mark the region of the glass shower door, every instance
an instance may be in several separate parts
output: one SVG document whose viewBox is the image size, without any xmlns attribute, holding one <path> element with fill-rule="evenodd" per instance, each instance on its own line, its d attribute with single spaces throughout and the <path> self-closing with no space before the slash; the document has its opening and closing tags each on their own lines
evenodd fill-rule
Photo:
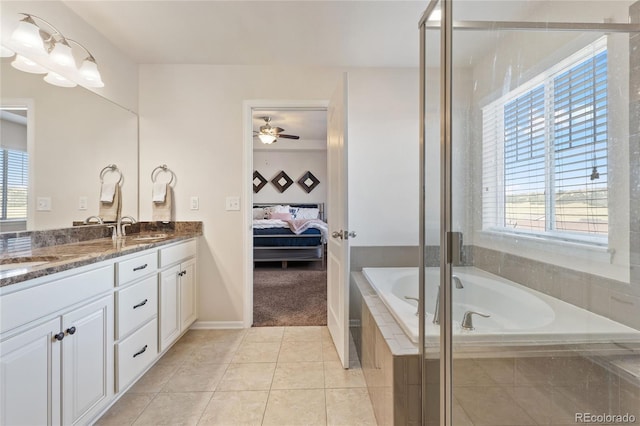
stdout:
<svg viewBox="0 0 640 426">
<path fill-rule="evenodd" d="M 431 3 L 443 18 L 425 20 L 423 49 L 425 53 L 424 88 L 424 246 L 423 405 L 426 424 L 465 425 L 499 425 L 607 423 L 617 424 L 640 422 L 640 221 L 640 3 L 628 1 L 559 1 L 481 2 L 454 0 Z M 431 283 L 429 252 L 438 249 L 439 319 L 437 330 L 432 327 L 435 288 Z M 430 111 L 440 115 L 437 124 Z M 439 389 L 436 408 L 435 384 Z"/>
</svg>

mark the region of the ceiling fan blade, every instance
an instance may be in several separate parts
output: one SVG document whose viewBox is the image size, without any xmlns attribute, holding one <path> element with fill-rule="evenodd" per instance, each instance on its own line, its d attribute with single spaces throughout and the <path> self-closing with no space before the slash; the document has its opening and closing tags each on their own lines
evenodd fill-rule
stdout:
<svg viewBox="0 0 640 426">
<path fill-rule="evenodd" d="M 295 135 L 281 134 L 277 134 L 277 137 L 281 138 L 294 139 L 300 139 L 300 136 Z"/>
</svg>

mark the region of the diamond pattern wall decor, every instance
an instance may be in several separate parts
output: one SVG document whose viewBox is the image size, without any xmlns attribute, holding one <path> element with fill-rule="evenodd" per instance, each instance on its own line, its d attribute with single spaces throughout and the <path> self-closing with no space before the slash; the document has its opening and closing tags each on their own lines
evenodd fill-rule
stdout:
<svg viewBox="0 0 640 426">
<path fill-rule="evenodd" d="M 296 182 L 308 193 L 310 193 L 314 188 L 320 184 L 320 181 L 309 171 L 308 171 Z"/>
<path fill-rule="evenodd" d="M 278 189 L 280 193 L 283 193 L 287 188 L 293 184 L 293 180 L 283 171 L 282 171 L 276 175 L 271 181 L 272 184 Z"/>
<path fill-rule="evenodd" d="M 253 174 L 253 189 L 254 193 L 257 193 L 266 185 L 268 181 L 256 170 Z"/>
</svg>

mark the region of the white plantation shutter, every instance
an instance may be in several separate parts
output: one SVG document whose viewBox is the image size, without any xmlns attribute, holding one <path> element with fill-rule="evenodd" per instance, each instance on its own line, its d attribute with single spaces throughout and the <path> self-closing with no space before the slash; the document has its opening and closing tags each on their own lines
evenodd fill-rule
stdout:
<svg viewBox="0 0 640 426">
<path fill-rule="evenodd" d="M 567 238 L 584 236 L 606 238 L 608 231 L 607 161 L 608 117 L 606 36 L 597 41 L 504 96 L 483 108 L 483 188 L 483 229 L 511 230 Z"/>
<path fill-rule="evenodd" d="M 0 204 L 1 220 L 22 219 L 27 219 L 28 166 L 28 154 L 24 151 L 4 149 L 0 149 L 0 181 L 1 195 Z"/>
</svg>

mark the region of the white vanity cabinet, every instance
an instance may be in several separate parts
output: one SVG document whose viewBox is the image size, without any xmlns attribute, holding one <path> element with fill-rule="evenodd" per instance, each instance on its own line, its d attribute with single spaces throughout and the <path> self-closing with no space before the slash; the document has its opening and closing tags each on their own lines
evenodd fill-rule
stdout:
<svg viewBox="0 0 640 426">
<path fill-rule="evenodd" d="M 158 353 L 157 315 L 158 311 L 158 249 L 153 249 L 138 253 L 118 261 L 116 265 L 117 283 L 116 296 L 116 337 L 117 341 L 115 346 L 116 356 L 116 393 L 124 390 L 144 371 L 152 364 L 157 357 Z"/>
<path fill-rule="evenodd" d="M 195 259 L 197 248 L 195 239 L 160 249 L 159 257 L 161 270 L 160 274 L 159 309 L 159 350 L 163 351 L 171 345 L 197 318 L 196 278 L 196 263 Z"/>
<path fill-rule="evenodd" d="M 26 285 L 4 290 L 0 295 L 0 425 L 45 425 L 86 423 L 105 408 L 112 400 L 114 393 L 113 355 L 114 323 L 113 285 L 114 281 L 112 264 L 101 264 L 83 268 L 74 274 L 64 273 L 36 279 Z"/>
</svg>

